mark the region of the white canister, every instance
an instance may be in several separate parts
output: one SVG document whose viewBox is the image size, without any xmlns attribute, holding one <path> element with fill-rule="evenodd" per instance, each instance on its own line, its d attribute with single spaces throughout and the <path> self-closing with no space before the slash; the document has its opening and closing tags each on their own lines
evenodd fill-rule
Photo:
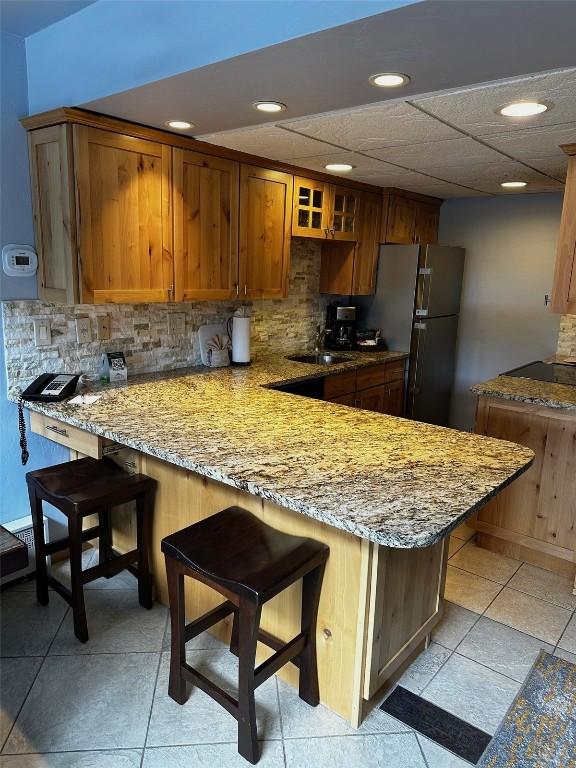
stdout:
<svg viewBox="0 0 576 768">
<path fill-rule="evenodd" d="M 233 316 L 232 321 L 231 343 L 232 345 L 232 362 L 235 364 L 249 364 L 251 360 L 250 353 L 250 317 L 245 317 Z"/>
</svg>

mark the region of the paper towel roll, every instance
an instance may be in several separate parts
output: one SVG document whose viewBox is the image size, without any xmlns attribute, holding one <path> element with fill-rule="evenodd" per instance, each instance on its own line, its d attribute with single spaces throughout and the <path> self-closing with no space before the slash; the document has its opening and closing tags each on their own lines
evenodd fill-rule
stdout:
<svg viewBox="0 0 576 768">
<path fill-rule="evenodd" d="M 250 317 L 240 317 L 234 316 L 232 319 L 232 362 L 246 364 L 250 363 Z"/>
</svg>

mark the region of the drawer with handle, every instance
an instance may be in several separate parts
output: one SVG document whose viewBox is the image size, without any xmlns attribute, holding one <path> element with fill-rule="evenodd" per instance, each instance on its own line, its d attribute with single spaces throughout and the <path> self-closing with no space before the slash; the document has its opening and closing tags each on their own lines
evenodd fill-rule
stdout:
<svg viewBox="0 0 576 768">
<path fill-rule="evenodd" d="M 31 431 L 80 453 L 98 459 L 110 452 L 117 450 L 120 446 L 112 441 L 39 413 L 32 411 L 30 415 L 30 425 Z"/>
<path fill-rule="evenodd" d="M 406 362 L 405 358 L 400 360 L 385 364 L 385 382 L 387 383 L 393 381 L 399 380 L 404 378 L 404 375 Z"/>
</svg>

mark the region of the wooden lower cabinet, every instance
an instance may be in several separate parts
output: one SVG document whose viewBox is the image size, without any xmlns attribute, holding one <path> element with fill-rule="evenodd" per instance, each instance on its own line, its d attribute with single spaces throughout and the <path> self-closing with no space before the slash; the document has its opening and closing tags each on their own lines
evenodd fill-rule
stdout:
<svg viewBox="0 0 576 768">
<path fill-rule="evenodd" d="M 361 409 L 373 411 L 379 413 L 384 413 L 384 404 L 385 386 L 381 385 L 361 390 L 356 392 L 355 399 L 355 406 Z"/>
<path fill-rule="evenodd" d="M 356 395 L 354 391 L 352 393 L 330 398 L 327 398 L 328 401 L 337 404 L 344 405 L 352 407 L 356 407 Z"/>
<path fill-rule="evenodd" d="M 521 444 L 535 451 L 535 459 L 531 468 L 489 502 L 468 524 L 478 530 L 481 545 L 508 555 L 572 577 L 576 574 L 576 413 L 561 409 L 549 408 L 495 398 L 479 397 L 475 432 Z"/>
<path fill-rule="evenodd" d="M 405 389 L 404 379 L 391 382 L 384 387 L 384 394 L 383 407 L 382 412 L 391 415 L 401 417 L 404 413 L 404 387 Z"/>
<path fill-rule="evenodd" d="M 335 403 L 395 416 L 402 416 L 404 405 L 404 378 L 405 360 L 399 360 L 390 363 L 378 364 L 361 368 L 356 371 L 350 371 L 326 377 L 324 384 L 324 395 L 325 399 Z"/>
</svg>

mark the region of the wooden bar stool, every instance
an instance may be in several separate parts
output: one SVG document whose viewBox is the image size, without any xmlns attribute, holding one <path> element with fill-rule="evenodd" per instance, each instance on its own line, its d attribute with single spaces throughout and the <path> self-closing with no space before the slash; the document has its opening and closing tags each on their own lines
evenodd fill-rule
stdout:
<svg viewBox="0 0 576 768">
<path fill-rule="evenodd" d="M 322 581 L 329 548 L 321 542 L 278 532 L 242 508 L 231 507 L 165 538 L 161 544 L 166 563 L 171 619 L 171 653 L 169 695 L 180 704 L 185 704 L 190 692 L 189 683 L 196 684 L 238 720 L 238 752 L 254 764 L 259 760 L 254 690 L 289 661 L 300 669 L 299 696 L 311 706 L 318 706 L 319 696 L 316 656 L 316 624 Z M 230 614 L 234 613 L 230 650 L 239 657 L 238 701 L 186 663 L 185 643 Z M 303 577 L 301 632 L 286 644 L 259 628 L 262 607 L 267 601 Z M 185 618 L 184 576 L 188 576 L 209 586 L 227 598 L 226 602 L 186 625 Z M 255 669 L 256 646 L 259 640 L 277 652 Z"/>
<path fill-rule="evenodd" d="M 109 578 L 123 570 L 129 570 L 138 580 L 138 595 L 140 604 L 149 610 L 153 605 L 152 582 L 148 552 L 156 480 L 142 474 L 130 475 L 108 459 L 85 458 L 30 472 L 26 475 L 34 529 L 36 553 L 36 592 L 38 601 L 43 605 L 49 604 L 49 585 L 72 606 L 75 636 L 82 642 L 87 642 L 88 636 L 83 585 L 103 576 Z M 132 501 L 136 502 L 137 548 L 124 554 L 117 553 L 112 546 L 111 507 Z M 49 543 L 44 540 L 42 501 L 50 503 L 67 516 L 68 536 Z M 69 549 L 71 580 L 71 590 L 47 573 L 46 556 L 64 549 Z M 99 564 L 82 571 L 82 543 L 99 537 Z M 83 517 L 98 513 L 98 525 L 82 530 Z"/>
</svg>

